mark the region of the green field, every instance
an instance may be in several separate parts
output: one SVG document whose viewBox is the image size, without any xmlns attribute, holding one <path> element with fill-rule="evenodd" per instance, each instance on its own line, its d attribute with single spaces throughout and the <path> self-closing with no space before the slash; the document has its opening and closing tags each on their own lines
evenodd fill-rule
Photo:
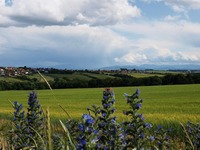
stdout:
<svg viewBox="0 0 200 150">
<path fill-rule="evenodd" d="M 136 78 L 144 78 L 156 76 L 161 77 L 165 76 L 163 75 L 165 74 L 151 73 L 131 73 L 129 74 L 128 72 L 128 75 L 132 76 Z"/>
<path fill-rule="evenodd" d="M 200 122 L 200 84 L 196 84 L 192 85 L 155 86 L 129 87 L 121 87 L 113 88 L 115 94 L 116 102 L 115 106 L 116 108 L 116 113 L 115 113 L 119 120 L 123 120 L 126 119 L 121 111 L 128 109 L 129 107 L 126 103 L 125 97 L 122 95 L 125 93 L 132 94 L 138 87 L 141 91 L 140 98 L 144 98 L 142 109 L 140 111 L 144 116 L 147 122 L 152 122 L 150 123 L 156 124 L 180 122 L 186 123 L 188 121 L 196 122 Z M 53 90 L 54 95 L 50 90 L 40 90 L 36 91 L 38 94 L 38 98 L 44 109 L 48 107 L 50 108 L 50 113 L 52 118 L 57 119 L 64 119 L 68 117 L 62 110 L 59 106 L 60 105 L 65 108 L 70 115 L 74 118 L 80 118 L 83 113 L 87 113 L 86 108 L 92 105 L 92 104 L 101 105 L 101 101 L 103 88 L 89 88 L 87 89 L 69 89 Z M 8 100 L 13 101 L 11 102 L 17 101 L 23 104 L 26 109 L 27 103 L 28 91 L 0 91 L 0 118 L 7 119 L 5 118 L 11 117 L 13 111 L 12 106 Z"/>
</svg>

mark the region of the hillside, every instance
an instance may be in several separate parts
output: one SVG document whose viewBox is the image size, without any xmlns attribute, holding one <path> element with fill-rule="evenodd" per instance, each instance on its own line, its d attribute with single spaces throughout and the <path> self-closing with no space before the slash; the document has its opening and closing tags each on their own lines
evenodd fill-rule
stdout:
<svg viewBox="0 0 200 150">
<path fill-rule="evenodd" d="M 172 70 L 168 71 L 158 70 L 129 70 L 125 68 L 121 68 L 120 70 L 63 70 L 51 68 L 36 68 L 38 69 L 26 68 L 12 68 L 6 69 L 1 72 L 0 81 L 0 90 L 25 90 L 44 89 L 48 89 L 50 84 L 53 89 L 76 88 L 83 88 L 106 87 L 111 87 L 134 86 L 141 86 L 162 85 L 185 84 L 195 84 L 200 83 L 200 73 L 195 73 L 188 71 L 183 70 L 183 71 Z M 48 85 L 45 80 L 50 83 Z"/>
<path fill-rule="evenodd" d="M 55 79 L 59 79 L 63 78 L 67 80 L 73 80 L 75 79 L 88 81 L 92 79 L 101 79 L 112 78 L 110 79 L 116 78 L 116 74 L 127 75 L 129 75 L 136 78 L 150 77 L 155 76 L 162 76 L 166 73 L 155 72 L 141 71 L 140 72 L 132 71 L 127 72 L 121 71 L 101 71 L 93 73 L 94 72 L 82 71 L 75 71 L 71 73 L 48 73 L 42 72 L 42 74 L 48 82 L 49 81 L 54 81 Z M 27 75 L 12 76 L 6 77 L 8 76 L 0 76 L 0 81 L 14 82 L 18 82 L 33 81 L 31 80 L 35 81 L 44 82 L 43 78 L 36 72 L 35 73 Z"/>
</svg>

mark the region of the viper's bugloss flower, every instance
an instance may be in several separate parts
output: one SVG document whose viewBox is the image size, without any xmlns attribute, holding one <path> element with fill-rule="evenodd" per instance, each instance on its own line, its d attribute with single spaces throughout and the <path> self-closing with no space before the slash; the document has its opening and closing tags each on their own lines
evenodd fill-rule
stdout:
<svg viewBox="0 0 200 150">
<path fill-rule="evenodd" d="M 155 141 L 155 137 L 150 135 L 149 138 L 151 141 Z"/>
<path fill-rule="evenodd" d="M 114 108 L 112 108 L 111 112 L 114 113 L 116 109 Z"/>
<path fill-rule="evenodd" d="M 138 88 L 136 91 L 137 96 L 138 95 L 140 94 L 140 90 Z"/>
<path fill-rule="evenodd" d="M 116 123 L 116 117 L 114 117 L 111 119 L 111 123 L 114 124 Z"/>
<path fill-rule="evenodd" d="M 147 123 L 143 124 L 145 125 L 145 128 L 152 128 L 153 127 L 152 124 Z"/>
<path fill-rule="evenodd" d="M 119 134 L 120 139 L 123 140 L 124 140 L 124 134 Z"/>
<path fill-rule="evenodd" d="M 105 113 L 102 113 L 102 116 L 105 117 L 107 116 L 107 113 L 103 112 Z"/>
<path fill-rule="evenodd" d="M 104 99 L 108 99 L 109 97 L 106 95 L 103 96 Z"/>
<path fill-rule="evenodd" d="M 138 116 L 143 122 L 144 120 L 143 114 L 139 114 Z"/>
<path fill-rule="evenodd" d="M 92 133 L 93 131 L 93 127 L 88 127 L 87 129 L 89 133 Z"/>
<path fill-rule="evenodd" d="M 111 103 L 114 104 L 115 103 L 115 99 L 113 98 L 112 97 Z"/>
<path fill-rule="evenodd" d="M 79 141 L 82 146 L 86 145 L 86 140 L 82 139 L 80 140 Z"/>
<path fill-rule="evenodd" d="M 96 145 L 98 149 L 102 149 L 102 147 L 103 147 L 101 143 L 99 143 Z"/>
<path fill-rule="evenodd" d="M 85 131 L 84 126 L 83 124 L 79 124 L 78 127 L 80 131 L 84 132 Z"/>
<path fill-rule="evenodd" d="M 134 106 L 136 106 L 136 109 L 140 109 L 142 106 L 142 104 L 140 103 L 138 103 Z"/>
<path fill-rule="evenodd" d="M 106 109 L 110 108 L 111 104 L 109 103 L 105 104 L 103 104 L 104 109 Z"/>
<path fill-rule="evenodd" d="M 94 123 L 94 119 L 88 114 L 83 114 L 82 118 L 86 121 L 86 123 L 90 124 Z"/>
<path fill-rule="evenodd" d="M 78 140 L 77 150 L 81 150 L 85 149 L 85 146 L 87 142 L 86 141 L 84 137 L 85 136 L 79 135 Z"/>
<path fill-rule="evenodd" d="M 130 122 L 129 127 L 132 128 L 133 126 L 132 122 L 131 124 Z"/>
<path fill-rule="evenodd" d="M 14 105 L 17 105 L 19 103 L 16 101 L 14 101 Z"/>
<path fill-rule="evenodd" d="M 112 119 L 111 122 L 113 124 L 115 124 L 116 120 Z"/>
<path fill-rule="evenodd" d="M 92 132 L 96 135 L 98 132 L 98 130 L 94 130 L 94 132 Z"/>
<path fill-rule="evenodd" d="M 138 136 L 142 139 L 144 139 L 145 136 L 144 133 L 142 133 Z"/>
</svg>

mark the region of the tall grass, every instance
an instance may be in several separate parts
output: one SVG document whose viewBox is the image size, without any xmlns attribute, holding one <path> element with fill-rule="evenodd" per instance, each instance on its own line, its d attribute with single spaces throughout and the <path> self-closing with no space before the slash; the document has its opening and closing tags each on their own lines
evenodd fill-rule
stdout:
<svg viewBox="0 0 200 150">
<path fill-rule="evenodd" d="M 137 87 L 142 91 L 140 97 L 144 99 L 143 108 L 139 111 L 146 116 L 147 121 L 158 124 L 163 122 L 163 120 L 168 121 L 174 121 L 186 123 L 189 120 L 193 122 L 198 122 L 200 119 L 200 99 L 199 101 L 200 93 L 200 85 L 199 84 L 195 85 L 189 85 L 159 86 L 141 87 Z M 100 103 L 102 88 L 89 88 L 87 89 L 66 89 L 54 90 L 54 95 L 48 90 L 38 90 L 37 92 L 39 96 L 38 98 L 45 110 L 48 106 L 51 111 L 51 116 L 52 120 L 59 118 L 64 118 L 68 115 L 63 111 L 61 111 L 60 105 L 74 118 L 79 118 L 82 114 L 86 112 L 86 108 L 91 104 L 95 104 L 99 105 Z M 16 100 L 21 103 L 26 107 L 27 95 L 28 91 L 0 91 L 0 103 L 0 114 L 1 118 L 5 118 L 11 116 L 12 108 L 8 100 L 9 99 L 13 101 Z M 129 93 L 133 93 L 136 87 L 117 87 L 113 89 L 116 94 L 116 116 L 123 120 L 123 116 L 121 112 L 128 107 L 124 104 L 125 99 L 122 95 L 126 92 Z"/>
</svg>

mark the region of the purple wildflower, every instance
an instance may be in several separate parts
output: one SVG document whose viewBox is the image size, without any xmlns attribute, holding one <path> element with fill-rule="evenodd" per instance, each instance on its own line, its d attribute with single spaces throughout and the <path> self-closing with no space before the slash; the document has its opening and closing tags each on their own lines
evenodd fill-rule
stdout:
<svg viewBox="0 0 200 150">
<path fill-rule="evenodd" d="M 140 103 L 138 103 L 134 106 L 136 106 L 136 109 L 140 109 L 142 106 L 142 104 Z"/>
<path fill-rule="evenodd" d="M 154 141 L 155 139 L 156 138 L 150 135 L 149 138 L 151 141 Z"/>
<path fill-rule="evenodd" d="M 90 124 L 94 123 L 94 119 L 88 114 L 83 114 L 82 118 L 87 121 L 85 122 L 89 124 Z"/>
</svg>

